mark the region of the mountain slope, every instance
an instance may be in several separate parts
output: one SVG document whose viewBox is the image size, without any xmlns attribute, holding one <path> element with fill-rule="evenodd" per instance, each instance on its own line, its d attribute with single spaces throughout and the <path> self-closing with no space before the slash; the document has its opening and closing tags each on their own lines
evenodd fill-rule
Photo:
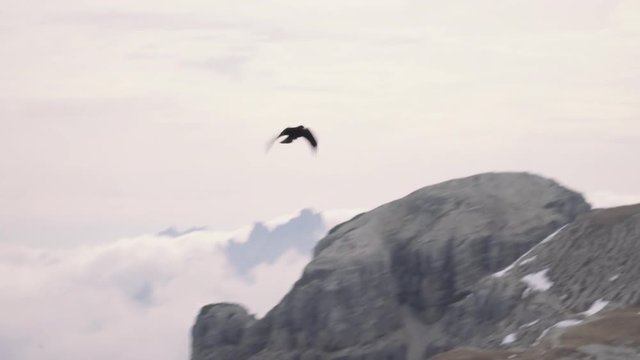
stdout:
<svg viewBox="0 0 640 360">
<path fill-rule="evenodd" d="M 431 359 L 436 360 L 505 360 L 509 359 L 526 360 L 635 360 L 640 359 L 640 307 L 625 307 L 627 308 L 611 310 L 601 315 L 592 316 L 577 325 L 562 327 L 555 327 L 553 332 L 546 332 L 541 342 L 527 348 L 514 348 L 503 350 L 485 350 L 477 348 L 461 348 L 439 354 Z"/>
<path fill-rule="evenodd" d="M 509 318 L 518 304 L 516 285 L 509 285 L 509 276 L 490 276 L 509 265 L 555 231 L 591 209 L 582 196 L 548 179 L 525 173 L 490 173 L 449 181 L 424 188 L 359 216 L 334 228 L 316 246 L 313 259 L 300 279 L 282 301 L 263 318 L 258 320 L 246 316 L 247 311 L 238 305 L 226 304 L 224 317 L 217 306 L 204 307 L 193 328 L 192 359 L 306 359 L 423 359 L 461 345 L 476 345 L 498 340 L 493 334 L 506 331 L 508 326 L 501 321 Z M 499 292 L 508 288 L 510 296 L 504 297 Z M 220 333 L 232 333 L 233 336 L 219 337 Z M 485 282 L 489 288 L 480 287 Z"/>
<path fill-rule="evenodd" d="M 271 229 L 261 223 L 256 223 L 245 241 L 241 242 L 232 239 L 226 248 L 226 253 L 231 263 L 241 275 L 245 275 L 254 267 L 261 263 L 272 263 L 287 251 L 294 250 L 304 255 L 310 254 L 317 241 L 326 232 L 322 214 L 314 212 L 310 209 L 302 209 L 299 214 L 286 222 Z"/>
<path fill-rule="evenodd" d="M 555 236 L 536 246 L 507 269 L 484 279 L 476 287 L 478 291 L 501 296 L 509 313 L 497 323 L 495 332 L 481 341 L 477 341 L 472 345 L 510 348 L 544 344 L 557 348 L 562 347 L 557 340 L 559 334 L 580 332 L 612 334 L 611 330 L 601 330 L 608 322 L 592 322 L 599 316 L 615 316 L 616 312 L 607 315 L 607 310 L 627 308 L 640 305 L 640 282 L 637 277 L 640 267 L 635 256 L 640 253 L 640 205 L 594 210 L 561 229 Z M 629 328 L 626 334 L 633 339 L 630 343 L 640 343 L 640 321 L 634 316 L 618 324 L 622 327 L 626 323 Z M 617 336 L 612 339 L 587 340 L 583 345 L 611 344 L 613 340 L 626 341 L 624 336 Z M 511 341 L 507 344 L 502 344 L 508 336 Z"/>
<path fill-rule="evenodd" d="M 533 248 L 507 268 L 482 280 L 476 288 L 480 291 L 491 293 L 514 305 L 508 309 L 508 314 L 496 323 L 496 331 L 486 338 L 473 344 L 476 348 L 459 349 L 441 354 L 433 359 L 441 360 L 524 359 L 636 360 L 640 358 L 640 283 L 637 276 L 640 270 L 636 257 L 640 250 L 640 204 L 609 209 L 598 209 L 582 216 Z M 485 348 L 504 348 L 500 351 L 479 350 Z"/>
</svg>

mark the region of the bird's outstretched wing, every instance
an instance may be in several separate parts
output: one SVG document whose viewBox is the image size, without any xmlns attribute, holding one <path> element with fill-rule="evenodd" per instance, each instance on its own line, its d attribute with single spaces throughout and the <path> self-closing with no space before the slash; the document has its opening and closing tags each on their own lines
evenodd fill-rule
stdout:
<svg viewBox="0 0 640 360">
<path fill-rule="evenodd" d="M 305 128 L 302 132 L 302 136 L 307 139 L 312 146 L 314 150 L 317 148 L 317 141 L 309 129 Z"/>
<path fill-rule="evenodd" d="M 276 138 L 276 139 L 283 136 L 288 136 L 292 135 L 295 129 L 291 127 L 286 127 Z"/>
<path fill-rule="evenodd" d="M 265 152 L 268 152 L 273 145 L 280 137 L 284 136 L 288 136 L 292 134 L 293 130 L 293 128 L 289 127 L 287 127 L 278 135 L 269 141 L 267 144 Z"/>
</svg>

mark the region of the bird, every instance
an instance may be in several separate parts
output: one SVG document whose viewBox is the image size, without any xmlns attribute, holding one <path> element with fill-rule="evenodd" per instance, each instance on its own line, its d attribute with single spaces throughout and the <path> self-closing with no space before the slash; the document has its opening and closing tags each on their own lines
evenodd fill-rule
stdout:
<svg viewBox="0 0 640 360">
<path fill-rule="evenodd" d="M 286 144 L 291 143 L 298 138 L 302 137 L 306 139 L 311 145 L 313 150 L 316 151 L 317 149 L 317 141 L 316 139 L 309 129 L 301 125 L 294 127 L 289 127 L 285 128 L 282 132 L 271 141 L 269 143 L 267 147 L 267 152 L 271 147 L 279 138 L 283 136 L 288 136 L 280 142 Z"/>
</svg>

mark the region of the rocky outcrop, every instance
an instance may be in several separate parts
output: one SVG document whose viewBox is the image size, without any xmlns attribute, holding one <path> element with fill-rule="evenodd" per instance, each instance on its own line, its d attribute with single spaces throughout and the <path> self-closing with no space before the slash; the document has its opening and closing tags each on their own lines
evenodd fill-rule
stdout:
<svg viewBox="0 0 640 360">
<path fill-rule="evenodd" d="M 248 313 L 246 309 L 237 304 L 221 303 L 218 304 L 208 305 L 202 308 L 192 329 L 192 343 L 193 353 L 191 357 L 201 359 L 237 359 L 242 357 L 242 351 L 239 347 L 247 329 L 255 323 L 255 318 Z"/>
<path fill-rule="evenodd" d="M 241 334 L 228 341 L 220 341 L 222 331 L 238 328 L 238 322 L 226 322 L 223 308 L 211 307 L 201 312 L 194 327 L 192 360 L 211 359 L 278 359 L 330 359 L 337 360 L 366 359 L 425 359 L 458 346 L 498 346 L 513 326 L 523 326 L 534 320 L 524 312 L 534 309 L 546 310 L 558 306 L 558 313 L 563 313 L 561 301 L 539 297 L 539 291 L 529 290 L 526 304 L 522 304 L 522 295 L 528 289 L 519 278 L 520 265 L 498 276 L 493 276 L 532 249 L 544 248 L 539 243 L 555 231 L 591 210 L 582 196 L 548 179 L 525 173 L 490 173 L 449 181 L 421 189 L 402 198 L 374 209 L 334 228 L 316 246 L 313 259 L 306 268 L 301 278 L 279 304 L 262 319 L 242 321 Z M 570 298 L 567 303 L 588 303 L 589 299 Z"/>
</svg>

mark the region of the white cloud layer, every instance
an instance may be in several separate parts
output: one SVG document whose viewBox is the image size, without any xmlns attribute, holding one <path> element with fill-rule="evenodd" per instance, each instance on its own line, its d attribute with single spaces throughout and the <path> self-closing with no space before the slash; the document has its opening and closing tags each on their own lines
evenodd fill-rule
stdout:
<svg viewBox="0 0 640 360">
<path fill-rule="evenodd" d="M 3 315 L 0 324 L 0 360 L 77 360 L 84 359 L 107 360 L 137 360 L 141 359 L 170 360 L 187 359 L 190 345 L 190 329 L 200 308 L 208 303 L 223 302 L 241 303 L 258 316 L 262 316 L 278 302 L 300 276 L 311 254 L 297 252 L 301 244 L 282 245 L 282 241 L 319 239 L 329 229 L 363 211 L 358 209 L 338 209 L 316 213 L 310 210 L 279 216 L 266 222 L 268 231 L 284 234 L 289 238 L 267 237 L 277 252 L 246 254 L 258 264 L 243 275 L 237 272 L 226 252 L 230 238 L 244 244 L 253 227 L 248 226 L 232 231 L 197 230 L 176 236 L 148 235 L 120 239 L 107 243 L 52 249 L 0 243 L 0 309 Z M 320 226 L 301 226 L 297 223 L 319 215 L 323 218 Z M 256 251 L 255 247 L 245 247 L 242 251 Z M 252 241 L 265 241 L 261 238 Z"/>
<path fill-rule="evenodd" d="M 237 277 L 228 263 L 221 248 L 228 235 L 209 232 L 197 232 L 176 238 L 149 236 L 123 239 L 107 244 L 65 249 L 39 249 L 0 244 L 0 308 L 3 314 L 0 324 L 0 357 L 4 360 L 50 360 L 69 359 L 121 360 L 148 359 L 166 360 L 187 359 L 189 346 L 189 330 L 200 307 L 211 302 L 229 301 L 244 304 L 253 312 L 262 315 L 279 301 L 297 278 L 308 261 L 308 257 L 292 251 L 285 253 L 274 264 L 261 264 L 252 270 L 251 279 Z"/>
<path fill-rule="evenodd" d="M 587 200 L 591 203 L 594 208 L 604 208 L 613 207 L 636 204 L 640 204 L 640 194 L 619 194 L 608 191 L 598 191 L 587 195 Z"/>
</svg>

